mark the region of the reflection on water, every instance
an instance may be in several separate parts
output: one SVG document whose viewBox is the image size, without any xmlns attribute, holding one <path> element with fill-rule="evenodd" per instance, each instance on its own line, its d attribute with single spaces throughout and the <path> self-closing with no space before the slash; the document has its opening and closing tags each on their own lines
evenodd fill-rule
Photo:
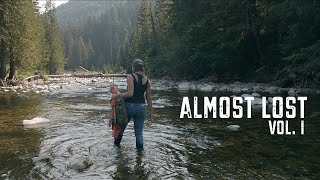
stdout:
<svg viewBox="0 0 320 180">
<path fill-rule="evenodd" d="M 0 142 L 5 145 L 0 148 L 0 160 L 7 163 L 0 165 L 0 174 L 9 174 L 11 178 L 33 177 L 45 179 L 295 179 L 308 178 L 313 179 L 320 175 L 320 154 L 318 150 L 320 146 L 319 133 L 319 116 L 315 114 L 320 104 L 320 97 L 309 97 L 306 109 L 306 115 L 314 116 L 305 120 L 306 136 L 270 136 L 267 120 L 260 119 L 260 113 L 254 113 L 252 119 L 179 119 L 180 105 L 183 96 L 221 96 L 217 94 L 190 92 L 181 93 L 172 91 L 154 93 L 155 114 L 154 124 L 144 130 L 145 152 L 139 154 L 135 149 L 135 140 L 132 121 L 130 122 L 120 148 L 114 147 L 110 129 L 107 125 L 107 118 L 110 110 L 109 103 L 110 95 L 106 90 L 107 83 L 93 84 L 87 86 L 78 84 L 72 85 L 44 98 L 30 98 L 21 103 L 13 97 L 1 98 L 1 123 Z M 20 126 L 21 120 L 35 117 L 36 116 L 44 116 L 51 120 L 49 127 L 38 129 L 24 129 Z M 87 169 L 78 169 L 73 165 L 87 158 L 92 161 L 93 165 Z M 225 129 L 230 124 L 240 124 L 240 130 L 235 132 Z M 297 125 L 293 121 L 292 128 Z"/>
<path fill-rule="evenodd" d="M 32 157 L 37 155 L 39 151 L 41 142 L 41 138 L 43 137 L 41 129 L 34 130 L 32 129 L 24 129 L 21 123 L 22 119 L 28 119 L 38 115 L 39 113 L 39 107 L 38 107 L 41 102 L 41 98 L 29 98 L 27 99 L 19 97 L 13 94 L 8 93 L 5 97 L 0 94 L 0 163 L 0 179 L 10 177 L 15 179 L 23 177 L 29 177 L 35 175 L 30 174 L 30 170 L 34 165 L 32 161 Z"/>
</svg>

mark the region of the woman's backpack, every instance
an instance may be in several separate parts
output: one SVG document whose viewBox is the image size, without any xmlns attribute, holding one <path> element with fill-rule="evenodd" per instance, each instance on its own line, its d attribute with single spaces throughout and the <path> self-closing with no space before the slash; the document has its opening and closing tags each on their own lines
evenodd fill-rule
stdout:
<svg viewBox="0 0 320 180">
<path fill-rule="evenodd" d="M 127 125 L 128 124 L 128 120 L 126 110 L 125 102 L 121 94 L 117 94 L 116 97 L 115 114 L 116 119 L 116 123 L 120 125 L 122 127 Z"/>
</svg>

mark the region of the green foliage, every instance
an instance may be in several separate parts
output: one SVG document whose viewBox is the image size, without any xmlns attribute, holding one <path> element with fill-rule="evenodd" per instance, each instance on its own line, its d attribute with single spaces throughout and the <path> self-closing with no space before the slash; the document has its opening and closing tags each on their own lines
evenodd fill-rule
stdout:
<svg viewBox="0 0 320 180">
<path fill-rule="evenodd" d="M 2 48 L 1 49 L 2 53 L 0 65 L 1 69 L 2 78 L 4 78 L 6 73 L 3 72 L 8 64 L 10 69 L 9 79 L 13 79 L 17 73 L 20 77 L 30 75 L 32 75 L 36 70 L 53 72 L 47 68 L 49 68 L 48 63 L 55 67 L 55 72 L 63 72 L 64 65 L 61 59 L 64 59 L 64 55 L 56 52 L 63 52 L 63 45 L 61 41 L 59 41 L 59 28 L 56 23 L 48 24 L 48 14 L 42 15 L 41 16 L 37 8 L 37 2 L 33 3 L 30 1 L 21 0 L 13 1 L 4 0 L 1 5 L 3 5 L 1 9 L 1 31 L 0 35 Z M 50 15 L 54 18 L 54 7 Z M 53 18 L 50 22 L 54 22 Z"/>
<path fill-rule="evenodd" d="M 307 81 L 303 77 L 307 77 L 310 83 L 316 83 L 320 72 L 319 59 L 320 21 L 320 2 L 314 0 L 304 1 L 294 0 L 290 1 L 282 0 L 278 1 L 256 0 L 234 0 L 230 1 L 216 0 L 209 1 L 179 0 L 147 1 L 141 0 L 137 27 L 130 44 L 129 59 L 142 58 L 152 67 L 150 72 L 157 74 L 189 58 L 188 63 L 169 74 L 175 76 L 193 79 L 198 79 L 213 76 L 221 81 L 232 80 L 257 81 L 267 82 L 279 79 L 288 78 L 290 74 L 295 74 L 295 81 Z M 152 15 L 155 15 L 155 29 L 152 28 Z M 153 53 L 154 44 L 158 44 L 157 53 Z M 156 32 L 156 37 L 151 36 Z"/>
<path fill-rule="evenodd" d="M 47 68 L 50 74 L 58 74 L 63 72 L 64 68 L 65 61 L 64 48 L 59 26 L 57 22 L 57 21 L 55 13 L 55 8 L 52 0 L 47 0 L 45 13 L 44 14 L 44 20 L 45 34 L 47 46 L 48 47 L 47 54 L 48 59 Z"/>
<path fill-rule="evenodd" d="M 290 80 L 292 85 L 299 84 L 306 86 L 319 82 L 320 74 L 319 62 L 320 18 L 320 2 L 316 0 L 303 1 L 299 0 L 232 0 L 228 1 L 220 0 L 203 0 L 199 1 L 193 0 L 142 0 L 138 1 L 100 1 L 80 2 L 72 1 L 58 8 L 58 19 L 63 32 L 63 38 L 65 46 L 65 53 L 68 59 L 67 69 L 77 69 L 79 65 L 89 68 L 98 70 L 109 71 L 107 67 L 111 66 L 113 70 L 124 68 L 130 71 L 132 60 L 137 58 L 145 60 L 148 73 L 155 75 L 165 72 L 172 67 L 189 59 L 186 63 L 165 75 L 175 77 L 191 79 L 198 79 L 210 77 L 220 81 L 239 80 L 264 82 Z"/>
</svg>

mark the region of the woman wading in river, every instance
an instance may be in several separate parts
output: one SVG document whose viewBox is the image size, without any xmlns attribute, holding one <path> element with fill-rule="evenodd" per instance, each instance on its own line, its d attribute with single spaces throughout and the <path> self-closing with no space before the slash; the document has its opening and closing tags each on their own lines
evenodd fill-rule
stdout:
<svg viewBox="0 0 320 180">
<path fill-rule="evenodd" d="M 146 107 L 145 100 L 147 100 L 148 108 L 148 123 L 151 123 L 152 113 L 151 85 L 151 83 L 147 76 L 145 76 L 145 70 L 143 61 L 139 59 L 133 60 L 132 69 L 133 73 L 127 76 L 127 92 L 122 94 L 123 98 L 125 99 L 127 116 L 129 122 L 132 118 L 134 122 L 134 128 L 136 140 L 136 147 L 139 151 L 143 150 L 143 132 L 144 122 L 146 114 Z M 113 143 L 117 146 L 121 146 L 120 145 L 126 126 L 120 128 L 121 129 L 119 134 Z M 114 97 L 117 95 L 113 95 L 113 99 Z"/>
</svg>

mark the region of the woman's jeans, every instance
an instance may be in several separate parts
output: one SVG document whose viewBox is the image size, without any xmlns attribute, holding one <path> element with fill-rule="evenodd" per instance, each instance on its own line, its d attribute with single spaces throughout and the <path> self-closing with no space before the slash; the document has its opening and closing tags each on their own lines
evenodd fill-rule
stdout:
<svg viewBox="0 0 320 180">
<path fill-rule="evenodd" d="M 143 131 L 144 123 L 146 112 L 146 105 L 143 103 L 126 103 L 126 109 L 128 120 L 129 122 L 132 118 L 134 122 L 134 128 L 136 140 L 136 148 L 139 150 L 143 150 Z M 123 136 L 126 126 L 123 126 L 117 138 L 114 142 L 115 145 L 119 146 Z"/>
</svg>

